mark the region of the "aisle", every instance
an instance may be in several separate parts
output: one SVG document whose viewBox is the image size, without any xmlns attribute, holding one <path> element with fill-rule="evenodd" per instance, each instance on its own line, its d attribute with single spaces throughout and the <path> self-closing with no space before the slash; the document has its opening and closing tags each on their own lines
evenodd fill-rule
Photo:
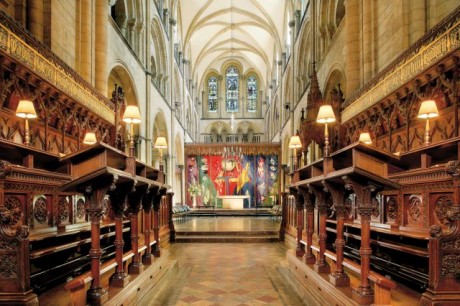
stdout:
<svg viewBox="0 0 460 306">
<path fill-rule="evenodd" d="M 170 280 L 165 288 L 160 291 L 158 297 L 149 305 L 197 305 L 201 306 L 216 305 L 234 306 L 239 305 L 287 305 L 291 306 L 304 305 L 287 283 L 285 277 L 278 271 L 284 271 L 284 266 L 286 250 L 283 244 L 275 243 L 226 243 L 222 244 L 210 243 L 198 243 L 196 244 L 174 244 L 170 250 L 170 258 L 178 260 L 179 271 L 174 279 Z"/>
</svg>

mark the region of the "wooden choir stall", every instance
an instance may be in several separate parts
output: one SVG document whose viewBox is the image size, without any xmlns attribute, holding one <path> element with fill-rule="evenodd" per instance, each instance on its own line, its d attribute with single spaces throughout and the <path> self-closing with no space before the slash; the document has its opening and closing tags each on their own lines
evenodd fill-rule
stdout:
<svg viewBox="0 0 460 306">
<path fill-rule="evenodd" d="M 291 173 L 291 181 L 283 195 L 283 218 L 279 236 L 296 249 L 288 254 L 289 267 L 308 303 L 323 305 L 392 305 L 395 300 L 394 291 L 405 286 L 411 290 L 407 297 L 407 304 L 436 305 L 460 305 L 460 135 L 459 130 L 460 72 L 458 26 L 460 15 L 458 11 L 447 18 L 442 25 L 426 35 L 406 53 L 392 63 L 392 67 L 383 71 L 358 93 L 345 101 L 339 87 L 331 95 L 331 101 L 324 101 L 314 72 L 306 108 L 302 113 L 298 134 L 302 141 L 302 150 L 295 158 L 300 167 Z M 330 103 L 337 121 L 329 126 L 329 139 L 325 138 L 324 125 L 317 124 L 319 108 L 326 103 Z M 402 79 L 412 73 L 412 64 L 421 62 L 417 76 L 395 86 L 395 76 Z M 321 157 L 309 163 L 300 159 L 313 153 L 316 144 L 322 152 Z M 436 53 L 436 63 L 425 61 L 432 50 L 438 50 L 441 45 L 446 47 L 443 53 Z M 423 113 L 424 103 L 435 104 L 433 119 Z M 373 144 L 365 144 L 357 139 L 361 132 L 369 132 Z M 404 305 L 400 292 L 397 298 Z"/>
<path fill-rule="evenodd" d="M 135 159 L 134 148 L 125 154 L 125 123 L 121 121 L 121 113 L 126 105 L 123 89 L 115 85 L 111 99 L 107 99 L 69 68 L 66 64 L 15 22 L 0 12 L 2 18 L 0 48 L 1 127 L 0 144 L 0 305 L 33 305 L 71 301 L 73 305 L 100 305 L 106 303 L 115 305 L 143 303 L 152 293 L 151 287 L 159 283 L 168 269 L 167 249 L 170 239 L 174 239 L 174 229 L 172 221 L 172 193 L 164 182 L 164 173 Z M 85 132 L 93 132 L 98 141 L 87 147 L 83 142 Z M 64 286 L 65 291 L 55 292 L 49 297 L 45 293 Z M 28 107 L 27 114 L 20 106 L 24 100 Z"/>
</svg>

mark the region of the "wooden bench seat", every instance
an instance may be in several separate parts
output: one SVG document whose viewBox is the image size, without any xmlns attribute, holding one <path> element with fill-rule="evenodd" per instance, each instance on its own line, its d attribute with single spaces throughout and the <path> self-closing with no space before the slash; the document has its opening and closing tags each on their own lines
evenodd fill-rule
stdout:
<svg viewBox="0 0 460 306">
<path fill-rule="evenodd" d="M 391 291 L 397 288 L 397 284 L 393 281 L 373 271 L 370 271 L 368 278 L 374 285 L 374 303 L 378 305 L 391 305 Z M 361 274 L 361 266 L 357 263 L 352 261 L 345 258 L 342 265 L 355 273 L 359 275 Z M 324 255 L 328 258 L 335 262 L 337 261 L 336 254 L 330 251 L 326 250 Z M 311 249 L 319 253 L 319 247 L 312 245 Z M 305 245 L 306 245 L 306 241 L 300 241 Z"/>
<path fill-rule="evenodd" d="M 89 271 L 67 282 L 63 287 L 70 292 L 71 297 L 73 305 L 86 305 L 86 293 L 93 278 L 92 272 Z M 116 259 L 113 258 L 103 263 L 100 267 L 100 274 L 101 276 L 108 273 L 114 269 L 117 265 Z M 123 263 L 124 265 L 135 256 L 132 250 L 131 250 L 123 254 Z M 140 253 L 144 252 L 147 248 L 145 245 L 140 247 L 138 251 Z M 154 245 L 157 241 L 151 241 L 150 246 Z"/>
</svg>

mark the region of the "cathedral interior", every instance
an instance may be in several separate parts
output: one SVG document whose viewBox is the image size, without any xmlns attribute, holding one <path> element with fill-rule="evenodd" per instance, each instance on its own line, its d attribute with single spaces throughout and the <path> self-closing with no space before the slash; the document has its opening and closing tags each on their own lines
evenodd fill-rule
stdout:
<svg viewBox="0 0 460 306">
<path fill-rule="evenodd" d="M 458 0 L 64 0 L 0 0 L 0 305 L 456 305 L 460 305 L 460 8 Z M 180 281 L 179 276 L 187 274 L 192 279 Z"/>
</svg>

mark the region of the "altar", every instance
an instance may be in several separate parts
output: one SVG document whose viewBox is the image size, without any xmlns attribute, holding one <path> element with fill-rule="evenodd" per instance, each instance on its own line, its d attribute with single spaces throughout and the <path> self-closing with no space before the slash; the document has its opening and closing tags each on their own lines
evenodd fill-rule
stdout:
<svg viewBox="0 0 460 306">
<path fill-rule="evenodd" d="M 225 209 L 244 209 L 244 201 L 246 198 L 249 202 L 250 195 L 222 195 L 217 198 L 222 200 L 222 208 Z"/>
</svg>

